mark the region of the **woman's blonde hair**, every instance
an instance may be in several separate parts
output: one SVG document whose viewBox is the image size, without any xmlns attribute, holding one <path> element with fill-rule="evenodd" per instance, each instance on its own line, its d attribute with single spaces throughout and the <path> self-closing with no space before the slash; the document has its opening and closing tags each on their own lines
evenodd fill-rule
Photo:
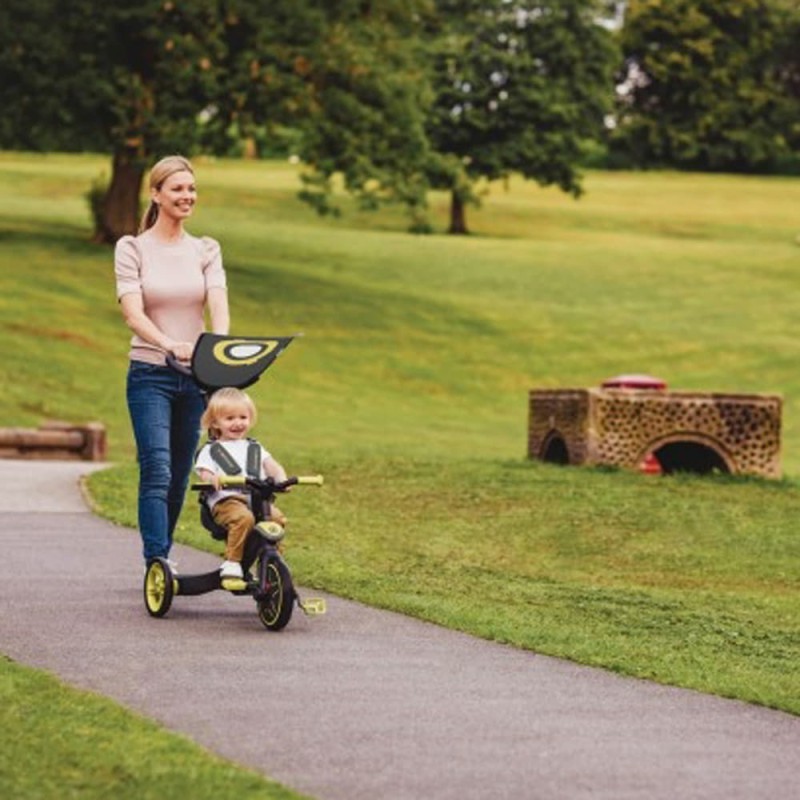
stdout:
<svg viewBox="0 0 800 800">
<path fill-rule="evenodd" d="M 257 413 L 255 405 L 249 395 L 239 389 L 231 387 L 226 387 L 218 390 L 213 393 L 201 418 L 201 427 L 208 432 L 209 437 L 213 439 L 220 435 L 220 430 L 216 423 L 217 419 L 228 411 L 242 408 L 246 408 L 250 417 L 251 425 L 255 425 L 257 418 Z"/>
<path fill-rule="evenodd" d="M 159 190 L 167 178 L 180 171 L 187 171 L 194 175 L 194 168 L 188 159 L 180 155 L 170 155 L 159 160 L 151 169 L 149 179 L 149 190 Z M 143 232 L 154 225 L 158 216 L 159 210 L 158 204 L 151 198 L 147 208 L 140 222 L 139 233 Z"/>
</svg>

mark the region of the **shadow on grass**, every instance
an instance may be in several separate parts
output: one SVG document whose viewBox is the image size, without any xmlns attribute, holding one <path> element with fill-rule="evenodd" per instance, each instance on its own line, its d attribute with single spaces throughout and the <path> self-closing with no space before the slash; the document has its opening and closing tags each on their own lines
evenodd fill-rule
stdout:
<svg viewBox="0 0 800 800">
<path fill-rule="evenodd" d="M 88 227 L 49 222 L 45 224 L 32 221 L 22 221 L 17 218 L 0 216 L 0 247 L 21 248 L 46 246 L 55 247 L 62 251 L 79 254 L 107 253 L 110 248 L 91 241 L 91 232 Z"/>
</svg>

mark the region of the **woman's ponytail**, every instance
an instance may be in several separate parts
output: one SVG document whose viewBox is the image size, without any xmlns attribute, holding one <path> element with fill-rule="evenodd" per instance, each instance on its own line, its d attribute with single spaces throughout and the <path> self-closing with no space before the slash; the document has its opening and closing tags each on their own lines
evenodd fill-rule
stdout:
<svg viewBox="0 0 800 800">
<path fill-rule="evenodd" d="M 158 204 L 155 201 L 151 200 L 141 220 L 138 233 L 142 233 L 154 225 L 158 216 L 159 210 Z"/>
</svg>

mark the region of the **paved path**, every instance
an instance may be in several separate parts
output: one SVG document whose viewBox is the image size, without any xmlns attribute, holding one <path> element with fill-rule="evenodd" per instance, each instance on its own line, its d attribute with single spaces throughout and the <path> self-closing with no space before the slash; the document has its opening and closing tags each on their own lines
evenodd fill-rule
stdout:
<svg viewBox="0 0 800 800">
<path fill-rule="evenodd" d="M 138 535 L 88 514 L 77 487 L 77 477 L 88 465 L 70 462 L 0 462 L 4 512 L 0 517 L 0 651 L 21 662 L 56 673 L 71 684 L 101 693 L 226 756 L 322 800 L 465 800 L 696 799 L 800 798 L 800 718 L 741 703 L 648 683 L 488 643 L 397 615 L 328 597 L 328 615 L 311 620 L 298 613 L 284 632 L 270 635 L 257 621 L 252 600 L 219 593 L 175 600 L 167 618 L 150 619 L 142 605 Z M 212 569 L 218 559 L 180 546 L 175 553 L 185 571 Z M 252 734 L 231 736 L 230 718 L 235 712 L 238 730 Z M 54 490 L 46 503 L 40 487 Z"/>
</svg>

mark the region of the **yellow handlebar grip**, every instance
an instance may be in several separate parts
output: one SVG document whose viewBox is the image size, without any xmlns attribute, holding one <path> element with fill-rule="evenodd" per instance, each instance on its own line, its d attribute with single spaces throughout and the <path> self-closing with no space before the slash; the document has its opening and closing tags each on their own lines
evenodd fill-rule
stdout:
<svg viewBox="0 0 800 800">
<path fill-rule="evenodd" d="M 314 475 L 312 476 L 298 476 L 297 481 L 298 485 L 313 485 L 322 486 L 324 482 L 324 479 L 322 475 Z"/>
<path fill-rule="evenodd" d="M 223 487 L 241 487 L 246 485 L 246 475 L 220 475 L 220 485 Z"/>
</svg>

